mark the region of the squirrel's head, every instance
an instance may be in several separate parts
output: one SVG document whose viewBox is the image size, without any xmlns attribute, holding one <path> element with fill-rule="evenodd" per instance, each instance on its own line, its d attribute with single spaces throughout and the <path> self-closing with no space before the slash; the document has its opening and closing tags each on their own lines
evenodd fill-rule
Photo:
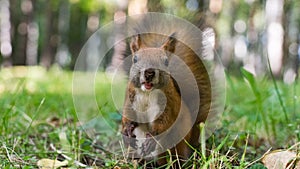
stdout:
<svg viewBox="0 0 300 169">
<path fill-rule="evenodd" d="M 171 34 L 160 47 L 150 47 L 145 45 L 142 40 L 140 35 L 134 36 L 130 45 L 132 53 L 132 66 L 130 70 L 130 79 L 136 88 L 140 88 L 143 91 L 150 91 L 154 89 L 159 89 L 165 87 L 168 83 L 170 79 L 170 74 L 168 70 L 169 62 L 170 58 L 172 54 L 175 50 L 176 40 L 174 37 L 175 33 Z"/>
</svg>

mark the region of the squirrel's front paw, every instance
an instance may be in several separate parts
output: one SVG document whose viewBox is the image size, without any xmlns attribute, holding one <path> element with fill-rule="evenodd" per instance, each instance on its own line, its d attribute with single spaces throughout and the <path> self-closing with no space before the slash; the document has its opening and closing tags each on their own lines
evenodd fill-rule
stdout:
<svg viewBox="0 0 300 169">
<path fill-rule="evenodd" d="M 137 149 L 137 140 L 134 135 L 133 137 L 132 137 L 124 135 L 122 136 L 123 138 L 123 140 L 125 147 L 129 147 L 129 146 L 135 149 Z"/>
<path fill-rule="evenodd" d="M 141 150 L 142 155 L 145 156 L 149 155 L 150 153 L 154 151 L 156 146 L 156 142 L 152 135 L 149 133 L 146 134 L 146 139 L 144 143 L 142 143 Z"/>
<path fill-rule="evenodd" d="M 123 129 L 122 134 L 123 139 L 125 147 L 128 147 L 129 146 L 133 148 L 137 149 L 137 144 L 136 135 L 133 134 L 133 130 L 137 127 L 137 123 L 131 122 L 133 123 L 126 124 Z"/>
</svg>

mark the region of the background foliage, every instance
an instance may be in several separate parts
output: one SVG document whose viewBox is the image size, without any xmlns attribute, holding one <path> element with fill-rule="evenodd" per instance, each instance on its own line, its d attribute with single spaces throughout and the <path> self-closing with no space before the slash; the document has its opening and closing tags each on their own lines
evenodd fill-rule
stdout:
<svg viewBox="0 0 300 169">
<path fill-rule="evenodd" d="M 299 58 L 299 37 L 300 18 L 299 14 L 300 6 L 299 1 L 289 0 L 285 1 L 281 0 L 276 1 L 266 0 L 186 0 L 182 1 L 176 0 L 111 0 L 54 0 L 50 1 L 42 0 L 1 0 L 1 23 L 0 30 L 1 58 L 3 66 L 18 65 L 41 65 L 48 68 L 55 63 L 67 69 L 72 69 L 80 50 L 87 39 L 99 28 L 119 17 L 149 12 L 166 12 L 187 19 L 204 31 L 208 32 L 206 39 L 211 38 L 209 42 L 215 47 L 224 64 L 230 72 L 239 72 L 239 67 L 243 66 L 259 75 L 265 74 L 267 65 L 267 56 L 269 56 L 273 73 L 277 76 L 285 76 L 290 79 L 297 73 Z M 102 66 L 106 68 L 111 63 L 109 58 Z M 116 37 L 107 37 L 104 42 L 111 39 Z M 117 55 L 110 53 L 110 57 Z M 89 67 L 88 60 L 86 67 Z"/>
</svg>

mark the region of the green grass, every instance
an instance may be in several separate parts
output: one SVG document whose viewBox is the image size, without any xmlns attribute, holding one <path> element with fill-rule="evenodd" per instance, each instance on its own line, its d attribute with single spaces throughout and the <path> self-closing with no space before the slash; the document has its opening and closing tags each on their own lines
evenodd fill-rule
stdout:
<svg viewBox="0 0 300 169">
<path fill-rule="evenodd" d="M 0 168 L 37 168 L 37 161 L 44 158 L 64 160 L 68 159 L 70 167 L 76 168 L 81 165 L 94 166 L 101 168 L 110 168 L 116 166 L 133 168 L 137 165 L 133 162 L 108 151 L 108 147 L 117 147 L 121 144 L 115 136 L 120 137 L 118 130 L 120 122 L 120 117 L 114 104 L 113 99 L 120 105 L 124 96 L 123 96 L 124 83 L 115 83 L 122 88 L 115 88 L 114 98 L 111 97 L 111 83 L 104 73 L 97 73 L 95 80 L 95 98 L 80 92 L 76 97 L 83 100 L 84 105 L 74 105 L 72 95 L 72 87 L 73 73 L 54 68 L 47 71 L 39 67 L 16 67 L 11 69 L 1 69 L 0 74 Z M 195 153 L 186 165 L 193 166 L 224 168 L 243 168 L 247 167 L 258 168 L 263 168 L 262 164 L 254 161 L 260 158 L 268 149 L 287 148 L 300 141 L 300 99 L 300 86 L 297 82 L 291 85 L 286 85 L 279 81 L 274 82 L 268 78 L 255 78 L 249 73 L 242 71 L 244 78 L 227 75 L 227 93 L 226 106 L 222 118 L 222 126 L 207 140 L 201 138 L 201 146 L 206 147 L 206 151 L 195 148 Z M 76 113 L 80 106 L 86 108 L 86 112 Z M 79 122 L 86 122 L 84 129 L 79 127 Z M 88 102 L 93 99 L 97 104 L 90 106 Z M 86 87 L 83 80 L 82 87 Z M 93 132 L 89 133 L 93 128 Z"/>
</svg>

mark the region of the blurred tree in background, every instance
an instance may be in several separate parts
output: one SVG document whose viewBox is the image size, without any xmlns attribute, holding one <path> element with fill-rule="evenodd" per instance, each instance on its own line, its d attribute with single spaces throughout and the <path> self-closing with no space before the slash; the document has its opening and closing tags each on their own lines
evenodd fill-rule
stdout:
<svg viewBox="0 0 300 169">
<path fill-rule="evenodd" d="M 223 63 L 229 72 L 239 72 L 239 68 L 243 67 L 257 75 L 264 74 L 268 68 L 268 58 L 274 75 L 281 77 L 288 83 L 293 82 L 297 75 L 300 51 L 300 1 L 292 0 L 169 0 L 50 0 L 0 0 L 0 55 L 2 66 L 23 65 L 41 65 L 48 68 L 55 63 L 66 69 L 73 69 L 77 57 L 82 47 L 86 41 L 97 29 L 111 21 L 116 20 L 124 16 L 152 12 L 163 12 L 173 14 L 188 20 L 200 28 L 203 32 L 204 55 L 214 60 L 214 53 L 211 46 L 215 48 Z M 113 37 L 108 36 L 103 39 L 95 39 L 89 44 L 93 50 L 86 52 L 86 63 L 82 66 L 86 69 L 96 66 L 92 58 L 101 55 L 96 49 L 112 40 L 117 42 L 127 36 L 117 32 Z M 106 55 L 111 56 L 101 66 L 104 71 L 109 65 L 112 69 L 124 58 L 123 53 L 127 49 L 126 44 L 119 43 Z"/>
</svg>

